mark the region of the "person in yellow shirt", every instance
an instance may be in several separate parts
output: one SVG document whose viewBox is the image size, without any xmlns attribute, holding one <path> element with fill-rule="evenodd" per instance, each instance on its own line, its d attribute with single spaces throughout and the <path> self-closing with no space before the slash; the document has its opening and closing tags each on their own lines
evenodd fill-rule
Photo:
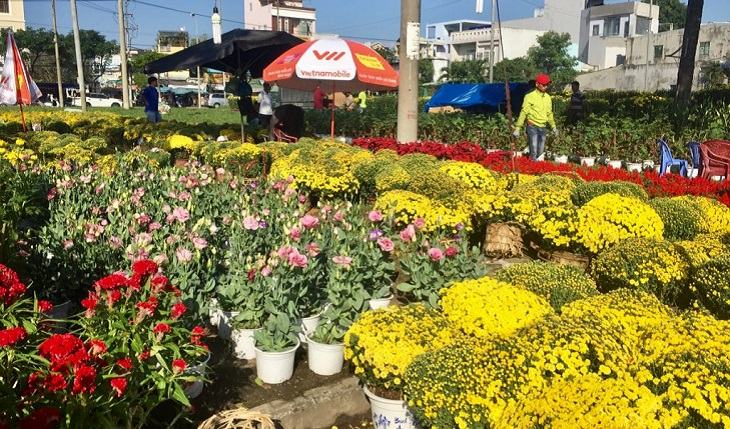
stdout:
<svg viewBox="0 0 730 429">
<path fill-rule="evenodd" d="M 367 108 L 367 93 L 364 91 L 360 91 L 357 97 L 357 101 L 356 101 L 359 105 L 359 110 L 362 111 Z"/>
<path fill-rule="evenodd" d="M 553 112 L 551 95 L 547 94 L 547 89 L 550 82 L 549 76 L 545 74 L 538 74 L 535 80 L 536 89 L 526 95 L 524 99 L 521 112 L 514 129 L 513 136 L 518 139 L 521 134 L 520 130 L 526 122 L 526 128 L 528 139 L 529 153 L 530 159 L 537 160 L 544 153 L 546 137 L 549 126 L 555 135 L 558 133 Z"/>
</svg>

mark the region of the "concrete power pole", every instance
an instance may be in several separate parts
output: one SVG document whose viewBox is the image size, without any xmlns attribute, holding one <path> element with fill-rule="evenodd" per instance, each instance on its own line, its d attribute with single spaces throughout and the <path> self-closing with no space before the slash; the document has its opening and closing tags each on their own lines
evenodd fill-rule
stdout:
<svg viewBox="0 0 730 429">
<path fill-rule="evenodd" d="M 420 18 L 421 0 L 401 0 L 401 23 L 399 56 L 400 64 L 400 72 L 398 99 L 397 141 L 401 143 L 414 142 L 418 140 L 418 68 L 420 49 Z"/>
<path fill-rule="evenodd" d="M 76 61 L 77 65 L 77 80 L 79 85 L 80 99 L 80 104 L 82 112 L 86 112 L 87 108 L 86 103 L 86 95 L 84 74 L 81 50 L 80 38 L 78 22 L 77 7 L 76 0 L 70 0 L 74 40 Z"/>
<path fill-rule="evenodd" d="M 122 89 L 123 109 L 130 109 L 130 100 L 129 87 L 127 63 L 126 29 L 123 0 L 117 0 L 118 26 L 119 30 L 120 66 L 122 85 Z"/>
<path fill-rule="evenodd" d="M 490 83 L 493 83 L 494 65 L 495 65 L 494 56 L 495 52 L 494 45 L 495 41 L 494 32 L 495 13 L 496 7 L 496 0 L 492 0 L 491 9 L 490 37 L 490 46 L 489 75 L 489 79 Z M 500 39 L 500 43 L 502 42 Z"/>
<path fill-rule="evenodd" d="M 56 70 L 58 89 L 59 107 L 64 108 L 64 93 L 62 84 L 62 80 L 60 64 L 60 56 L 59 49 L 57 28 L 56 19 L 56 0 L 52 0 L 51 7 L 52 5 L 52 26 L 54 37 L 55 60 L 56 64 Z"/>
<path fill-rule="evenodd" d="M 652 41 L 652 37 L 653 29 L 652 31 L 653 13 L 653 0 L 650 0 L 650 22 L 648 31 L 647 36 L 646 59 L 645 71 L 644 80 L 644 91 L 647 92 L 648 90 L 648 78 L 650 59 L 649 61 L 650 55 L 650 49 Z"/>
</svg>

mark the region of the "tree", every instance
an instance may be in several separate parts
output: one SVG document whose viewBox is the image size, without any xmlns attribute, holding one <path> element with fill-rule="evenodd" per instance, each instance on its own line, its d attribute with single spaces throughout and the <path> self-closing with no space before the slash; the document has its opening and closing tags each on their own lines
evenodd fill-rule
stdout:
<svg viewBox="0 0 730 429">
<path fill-rule="evenodd" d="M 394 49 L 389 48 L 381 45 L 377 45 L 372 49 L 381 56 L 390 64 L 396 64 L 398 61 L 398 57 Z"/>
<path fill-rule="evenodd" d="M 704 87 L 715 88 L 721 87 L 724 85 L 729 74 L 722 67 L 721 63 L 717 62 L 706 62 L 700 65 L 701 71 L 701 81 Z"/>
<path fill-rule="evenodd" d="M 549 74 L 556 87 L 561 88 L 568 84 L 574 79 L 577 74 L 575 67 L 577 64 L 577 59 L 571 56 L 568 51 L 571 45 L 570 35 L 566 33 L 561 34 L 550 30 L 537 38 L 538 45 L 530 48 L 527 54 L 527 58 L 531 63 L 535 65 L 537 71 Z"/>
<path fill-rule="evenodd" d="M 443 81 L 461 83 L 482 83 L 486 82 L 486 61 L 482 60 L 466 60 L 460 61 L 451 62 L 448 68 L 447 68 L 439 79 Z"/>
<path fill-rule="evenodd" d="M 681 53 L 677 81 L 677 101 L 680 106 L 686 106 L 690 98 L 695 67 L 695 60 L 704 3 L 704 0 L 689 0 Z"/>
<path fill-rule="evenodd" d="M 687 12 L 687 6 L 679 0 L 653 0 L 654 5 L 659 5 L 659 20 L 660 24 L 673 24 L 673 28 L 684 28 Z M 650 3 L 650 0 L 641 0 L 645 3 Z"/>
<path fill-rule="evenodd" d="M 94 30 L 80 30 L 80 36 L 82 59 L 86 83 L 93 87 L 96 86 L 99 79 L 104 73 L 114 55 L 119 53 L 119 47 L 116 41 L 108 40 L 100 33 Z M 69 55 L 69 63 L 75 72 L 76 63 L 75 55 Z M 66 37 L 64 42 L 73 46 L 73 36 L 70 32 Z"/>
<path fill-rule="evenodd" d="M 40 68 L 48 57 L 53 58 L 55 54 L 53 40 L 53 32 L 45 29 L 37 29 L 29 28 L 26 30 L 20 30 L 14 33 L 15 39 L 19 49 L 23 52 L 23 57 L 26 63 L 29 73 L 37 79 L 39 78 Z M 6 38 L 2 38 L 2 51 L 4 54 L 5 48 Z"/>
<path fill-rule="evenodd" d="M 424 84 L 433 82 L 434 68 L 432 59 L 423 58 L 420 59 L 418 64 L 419 78 L 419 83 Z"/>
<path fill-rule="evenodd" d="M 133 76 L 133 82 L 139 87 L 147 86 L 147 80 L 148 76 L 143 72 L 144 66 L 149 63 L 157 60 L 165 56 L 165 54 L 153 51 L 144 51 L 130 58 L 131 72 Z"/>
<path fill-rule="evenodd" d="M 494 80 L 497 82 L 508 80 L 512 82 L 525 82 L 533 79 L 536 73 L 536 67 L 526 56 L 513 59 L 505 59 L 496 64 L 494 68 Z"/>
</svg>

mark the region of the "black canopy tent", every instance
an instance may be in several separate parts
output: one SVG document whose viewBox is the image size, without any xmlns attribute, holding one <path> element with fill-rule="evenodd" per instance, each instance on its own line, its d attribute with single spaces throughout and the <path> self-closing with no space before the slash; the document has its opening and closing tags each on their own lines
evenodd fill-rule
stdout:
<svg viewBox="0 0 730 429">
<path fill-rule="evenodd" d="M 278 31 L 250 30 L 236 29 L 223 34 L 221 44 L 216 44 L 210 39 L 145 65 L 144 72 L 148 74 L 169 72 L 175 70 L 183 70 L 198 66 L 236 74 L 249 71 L 252 77 L 262 77 L 263 69 L 291 47 L 300 44 L 304 41 L 286 32 Z"/>
</svg>

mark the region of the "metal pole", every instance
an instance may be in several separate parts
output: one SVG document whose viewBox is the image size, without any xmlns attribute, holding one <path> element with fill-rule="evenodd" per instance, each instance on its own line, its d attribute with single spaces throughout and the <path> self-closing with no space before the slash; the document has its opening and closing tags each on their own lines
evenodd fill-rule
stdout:
<svg viewBox="0 0 730 429">
<path fill-rule="evenodd" d="M 197 105 L 198 109 L 200 109 L 202 104 L 201 95 L 201 87 L 200 89 L 201 81 L 201 70 L 199 66 L 197 68 Z"/>
<path fill-rule="evenodd" d="M 400 48 L 399 56 L 400 60 L 400 72 L 398 100 L 397 140 L 402 143 L 415 142 L 418 138 L 418 67 L 420 40 L 420 18 L 421 0 L 401 0 L 401 9 Z"/>
<path fill-rule="evenodd" d="M 56 0 L 52 0 L 51 7 L 52 5 L 52 27 L 54 35 L 54 46 L 55 52 L 56 70 L 58 89 L 59 105 L 62 109 L 64 106 L 64 96 L 61 73 L 60 62 L 60 56 L 59 49 L 57 28 L 56 19 Z"/>
<path fill-rule="evenodd" d="M 495 40 L 494 33 L 494 28 L 496 5 L 496 0 L 492 0 L 491 11 L 490 37 L 490 44 L 489 77 L 489 82 L 493 84 L 494 66 L 495 62 L 494 61 L 494 52 L 495 54 L 494 45 Z M 500 41 L 501 44 L 501 38 Z"/>
<path fill-rule="evenodd" d="M 80 99 L 80 105 L 82 112 L 86 112 L 87 108 L 86 103 L 86 94 L 84 74 L 83 65 L 83 61 L 81 53 L 81 49 L 76 0 L 70 0 L 74 40 L 76 61 L 77 65 L 77 80 L 79 85 Z"/>
<path fill-rule="evenodd" d="M 646 59 L 645 77 L 644 88 L 645 92 L 648 92 L 648 79 L 649 63 L 650 49 L 652 38 L 652 26 L 653 18 L 652 14 L 653 10 L 653 0 L 650 0 L 650 24 L 647 35 Z"/>
<path fill-rule="evenodd" d="M 117 0 L 119 36 L 120 69 L 121 70 L 123 109 L 130 109 L 130 100 L 128 80 L 127 57 L 126 35 L 126 31 L 124 13 L 123 0 Z"/>
</svg>

